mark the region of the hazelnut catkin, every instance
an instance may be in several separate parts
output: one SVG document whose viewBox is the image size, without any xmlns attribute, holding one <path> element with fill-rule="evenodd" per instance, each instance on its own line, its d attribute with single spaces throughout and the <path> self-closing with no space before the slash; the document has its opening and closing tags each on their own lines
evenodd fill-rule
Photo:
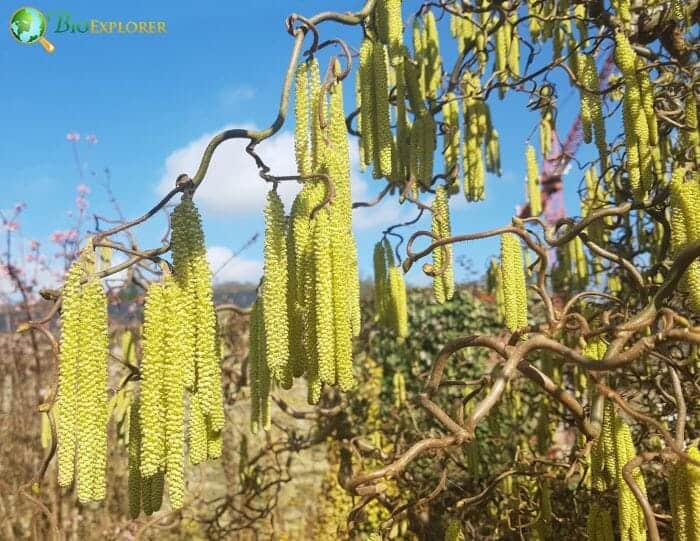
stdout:
<svg viewBox="0 0 700 541">
<path fill-rule="evenodd" d="M 140 403 L 141 451 L 140 470 L 143 478 L 151 477 L 158 471 L 164 469 L 166 452 L 165 447 L 165 403 L 161 394 L 164 371 L 163 364 L 167 357 L 165 330 L 168 324 L 164 285 L 160 283 L 151 283 L 147 289 L 144 307 L 143 344 L 143 355 L 140 366 Z"/>
<path fill-rule="evenodd" d="M 262 296 L 264 319 L 265 342 L 266 346 L 265 353 L 266 360 L 271 376 L 277 381 L 282 383 L 284 387 L 289 388 L 292 382 L 288 364 L 289 358 L 289 346 L 287 300 L 287 281 L 286 224 L 283 204 L 276 191 L 272 190 L 268 193 L 265 211 L 264 276 L 262 286 Z"/>
<path fill-rule="evenodd" d="M 530 212 L 531 216 L 537 216 L 542 213 L 542 206 L 539 182 L 538 166 L 534 147 L 528 143 L 526 150 L 527 179 L 528 193 L 528 198 L 530 206 Z"/>
<path fill-rule="evenodd" d="M 128 498 L 129 514 L 130 518 L 135 519 L 139 516 L 141 509 L 141 493 L 142 489 L 140 467 L 140 441 L 139 406 L 138 399 L 134 399 L 130 408 L 129 429 L 128 460 Z"/>
<path fill-rule="evenodd" d="M 84 286 L 80 300 L 81 322 L 77 386 L 78 417 L 76 474 L 78 498 L 82 502 L 104 500 L 105 494 L 107 400 L 107 362 L 109 350 L 107 311 L 107 300 L 100 280 L 92 276 Z M 90 267 L 94 264 L 91 260 Z"/>
<path fill-rule="evenodd" d="M 216 346 L 217 320 L 213 302 L 212 277 L 206 255 L 206 248 L 200 215 L 191 198 L 183 195 L 182 200 L 172 213 L 172 248 L 175 279 L 182 292 L 181 299 L 186 299 L 188 320 L 195 323 L 185 328 L 189 331 L 183 335 L 183 353 L 193 353 L 194 359 L 183 358 L 183 371 L 185 384 L 198 394 L 201 408 L 214 431 L 221 431 L 224 422 L 219 353 Z"/>
<path fill-rule="evenodd" d="M 700 184 L 694 179 L 685 181 L 686 169 L 678 166 L 674 171 L 669 187 L 671 194 L 670 206 L 671 210 L 671 251 L 675 256 L 689 243 L 700 240 Z M 687 289 L 693 309 L 700 312 L 700 260 L 695 260 L 689 266 L 683 277 L 683 288 Z"/>
<path fill-rule="evenodd" d="M 505 325 L 511 332 L 527 326 L 527 297 L 525 276 L 520 239 L 514 233 L 506 233 L 501 236 L 501 277 L 503 284 Z"/>
<path fill-rule="evenodd" d="M 58 375 L 58 390 L 56 400 L 56 425 L 58 440 L 58 482 L 60 486 L 68 486 L 72 483 L 74 476 L 74 467 L 78 434 L 77 433 L 78 411 L 77 391 L 78 365 L 80 353 L 81 318 L 80 301 L 82 287 L 80 283 L 85 273 L 80 262 L 76 261 L 69 269 L 62 292 L 61 331 L 61 336 Z"/>
<path fill-rule="evenodd" d="M 295 83 L 295 132 L 294 136 L 296 161 L 299 174 L 303 176 L 312 174 L 312 167 L 310 145 L 310 99 L 308 85 L 308 64 L 302 61 L 297 68 Z"/>
</svg>

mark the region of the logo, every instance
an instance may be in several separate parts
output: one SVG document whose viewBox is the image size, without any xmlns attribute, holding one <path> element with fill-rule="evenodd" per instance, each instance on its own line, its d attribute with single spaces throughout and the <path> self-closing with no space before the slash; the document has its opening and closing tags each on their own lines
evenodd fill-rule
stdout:
<svg viewBox="0 0 700 541">
<path fill-rule="evenodd" d="M 161 34 L 167 33 L 166 21 L 123 20 L 107 20 L 89 19 L 74 21 L 69 13 L 64 11 L 55 11 L 44 13 L 33 7 L 26 6 L 18 9 L 11 16 L 9 24 L 9 30 L 14 39 L 22 44 L 32 44 L 39 42 L 48 53 L 54 53 L 55 47 L 49 40 L 44 37 L 49 28 L 53 34 Z"/>
<path fill-rule="evenodd" d="M 22 7 L 15 11 L 10 20 L 9 26 L 12 36 L 20 43 L 30 45 L 39 42 L 47 53 L 53 53 L 56 47 L 44 37 L 47 29 L 47 20 L 43 13 L 37 9 L 32 7 Z"/>
</svg>

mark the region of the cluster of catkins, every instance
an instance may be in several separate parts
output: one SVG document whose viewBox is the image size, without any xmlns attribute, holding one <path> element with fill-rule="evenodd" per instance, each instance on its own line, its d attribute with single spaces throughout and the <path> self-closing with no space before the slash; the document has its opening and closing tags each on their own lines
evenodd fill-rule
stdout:
<svg viewBox="0 0 700 541">
<path fill-rule="evenodd" d="M 389 329 L 398 337 L 404 337 L 408 335 L 407 295 L 403 272 L 401 266 L 396 265 L 391 246 L 387 239 L 375 244 L 373 257 L 374 265 L 375 311 L 378 322 L 383 326 Z"/>
<path fill-rule="evenodd" d="M 308 384 L 308 402 L 315 405 L 319 401 L 323 384 L 336 385 L 345 392 L 356 385 L 352 369 L 352 340 L 360 330 L 359 282 L 356 246 L 351 224 L 350 161 L 339 64 L 334 60 L 325 84 L 321 85 L 319 65 L 314 57 L 299 65 L 296 75 L 295 134 L 295 151 L 302 187 L 292 205 L 290 215 L 286 217 L 283 203 L 274 189 L 268 194 L 265 216 L 264 274 L 259 293 L 251 314 L 249 370 L 252 403 L 251 428 L 255 433 L 259 428 L 270 429 L 269 391 L 275 382 L 285 388 L 291 387 L 294 377 L 306 377 Z"/>
<path fill-rule="evenodd" d="M 629 183 L 635 197 L 642 200 L 651 188 L 654 180 L 654 172 L 659 176 L 663 174 L 663 170 L 656 116 L 654 109 L 654 96 L 645 61 L 636 54 L 624 32 L 618 31 L 615 35 L 615 61 L 623 76 L 625 85 L 625 93 L 623 99 L 623 114 Z"/>
<path fill-rule="evenodd" d="M 62 293 L 61 318 L 61 335 L 58 377 L 58 388 L 54 410 L 58 443 L 58 481 L 60 486 L 69 486 L 75 477 L 78 497 L 81 502 L 98 501 L 105 498 L 106 438 L 106 427 L 108 419 L 107 402 L 107 362 L 109 351 L 107 300 L 100 280 L 95 273 L 95 255 L 91 241 L 88 241 L 80 256 L 70 267 Z"/>
<path fill-rule="evenodd" d="M 140 478 L 130 476 L 130 510 L 138 515 L 136 486 L 140 485 L 143 493 L 142 507 L 145 513 L 159 509 L 147 502 L 147 494 L 163 483 L 159 480 L 163 475 L 167 482 L 169 499 L 174 510 L 182 507 L 184 495 L 184 459 L 186 438 L 190 464 L 196 464 L 220 457 L 224 421 L 223 400 L 217 341 L 217 326 L 211 282 L 211 273 L 206 257 L 205 241 L 199 213 L 190 197 L 185 194 L 172 215 L 172 235 L 173 273 L 164 267 L 162 281 L 150 284 L 145 300 L 143 334 L 143 357 L 140 364 L 140 395 L 132 410 L 132 414 L 138 414 L 140 453 L 131 452 L 133 444 L 130 440 L 130 457 L 138 463 L 130 463 L 130 468 L 139 473 Z M 187 439 L 185 418 L 189 419 Z"/>
<path fill-rule="evenodd" d="M 675 256 L 690 243 L 700 241 L 700 185 L 696 173 L 688 176 L 686 168 L 679 167 L 674 172 L 669 186 L 671 194 L 671 252 Z M 689 266 L 683 277 L 680 289 L 687 291 L 692 308 L 696 311 L 700 311 L 700 260 L 696 259 Z"/>
<path fill-rule="evenodd" d="M 594 493 L 594 499 L 599 499 L 598 493 L 617 488 L 618 514 L 618 526 L 621 541 L 642 541 L 646 539 L 646 526 L 643 511 L 628 484 L 623 477 L 623 466 L 637 455 L 636 454 L 630 428 L 615 410 L 614 404 L 608 400 L 605 405 L 601 431 L 591 451 L 591 487 Z M 598 541 L 614 541 L 611 513 L 598 503 L 592 503 L 588 519 L 588 538 Z M 637 467 L 632 471 L 632 477 L 642 493 L 646 496 L 646 489 L 641 469 Z M 598 355 L 590 355 L 601 359 L 605 348 L 598 346 Z M 594 353 L 588 350 L 588 354 Z"/>
<path fill-rule="evenodd" d="M 415 197 L 419 188 L 429 189 L 433 180 L 434 158 L 438 128 L 444 139 L 443 152 L 449 184 L 459 177 L 461 152 L 465 195 L 470 202 L 484 199 L 484 180 L 486 171 L 500 174 L 500 156 L 498 134 L 491 124 L 489 111 L 481 93 L 479 73 L 466 72 L 460 83 L 461 96 L 452 91 L 442 98 L 442 121 L 438 127 L 431 111 L 439 96 L 443 77 L 436 18 L 430 9 L 413 20 L 413 55 L 404 44 L 400 2 L 393 0 L 380 0 L 376 4 L 360 49 L 360 66 L 357 78 L 358 130 L 360 134 L 360 161 L 362 168 L 371 165 L 374 178 L 385 178 L 399 186 L 410 180 L 411 194 Z M 516 67 L 501 66 L 501 74 L 507 79 L 509 73 L 517 75 L 517 33 L 510 17 L 508 23 L 498 26 L 497 42 L 514 44 L 509 50 Z M 462 18 L 453 20 L 453 33 L 460 38 L 461 47 L 471 47 L 471 23 Z M 463 143 L 460 148 L 460 101 L 464 102 L 462 123 L 464 127 Z M 479 35 L 488 40 L 488 32 L 478 31 Z M 392 117 L 397 128 L 392 132 Z"/>
<path fill-rule="evenodd" d="M 523 255 L 519 237 L 513 233 L 505 233 L 501 237 L 500 263 L 497 269 L 492 270 L 492 280 L 496 290 L 498 309 L 507 328 L 511 332 L 526 327 L 528 315 L 526 281 L 523 262 Z"/>
</svg>

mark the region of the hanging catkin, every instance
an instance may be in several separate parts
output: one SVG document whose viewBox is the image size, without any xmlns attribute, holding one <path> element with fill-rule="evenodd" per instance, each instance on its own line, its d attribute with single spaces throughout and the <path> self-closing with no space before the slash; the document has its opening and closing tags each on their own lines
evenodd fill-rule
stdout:
<svg viewBox="0 0 700 541">
<path fill-rule="evenodd" d="M 69 486 L 73 480 L 76 449 L 78 441 L 77 427 L 78 417 L 77 384 L 80 349 L 81 319 L 80 301 L 82 285 L 81 281 L 85 273 L 81 264 L 78 260 L 69 269 L 62 292 L 61 329 L 61 336 L 58 381 L 58 391 L 56 399 L 56 425 L 58 440 L 58 481 L 60 486 Z"/>
<path fill-rule="evenodd" d="M 668 481 L 668 488 L 673 520 L 674 541 L 694 541 L 697 537 L 697 533 L 700 529 L 700 467 L 692 463 L 679 461 L 671 469 Z M 697 447 L 690 447 L 685 452 L 693 459 L 700 460 L 700 452 Z"/>
<path fill-rule="evenodd" d="M 199 213 L 191 198 L 184 196 L 181 202 L 175 209 L 172 216 L 172 244 L 174 271 L 174 276 L 184 295 L 193 306 L 189 306 L 188 320 L 195 322 L 190 327 L 194 335 L 194 366 L 196 370 L 196 380 L 194 386 L 201 399 L 202 408 L 213 430 L 220 431 L 223 426 L 223 397 L 221 389 L 221 375 L 216 340 L 217 325 L 213 299 L 211 271 L 206 256 L 206 246 Z M 185 361 L 184 371 L 186 384 L 190 382 L 192 367 Z M 192 337 L 183 337 L 185 341 Z"/>
<path fill-rule="evenodd" d="M 392 154 L 393 138 L 390 126 L 389 90 L 388 85 L 388 60 L 385 48 L 380 42 L 371 42 L 372 46 L 371 56 L 372 60 L 372 79 L 374 102 L 374 121 L 369 125 L 374 128 L 373 145 L 373 161 L 374 165 L 373 174 L 374 178 L 392 177 Z"/>
<path fill-rule="evenodd" d="M 390 319 L 392 331 L 399 337 L 404 337 L 408 335 L 408 322 L 407 301 L 406 288 L 403 271 L 401 266 L 391 266 L 388 271 L 388 283 L 391 301 Z"/>
<path fill-rule="evenodd" d="M 143 355 L 140 367 L 140 401 L 141 451 L 140 469 L 142 477 L 149 477 L 165 467 L 165 405 L 161 392 L 161 385 L 164 375 L 164 363 L 167 357 L 165 330 L 168 324 L 168 317 L 163 283 L 151 283 L 147 290 L 144 308 L 143 341 Z"/>
<path fill-rule="evenodd" d="M 288 363 L 289 353 L 288 319 L 287 312 L 287 275 L 286 226 L 283 203 L 275 190 L 268 192 L 265 210 L 264 275 L 262 286 L 262 296 L 264 319 L 265 342 L 266 346 L 265 355 L 270 373 L 273 378 L 287 388 L 291 387 L 291 375 Z"/>
<path fill-rule="evenodd" d="M 452 244 L 446 244 L 433 249 L 433 288 L 435 300 L 440 303 L 450 300 L 454 294 L 454 273 L 452 257 Z M 451 237 L 451 231 L 448 196 L 444 186 L 438 186 L 433 203 L 432 229 L 433 239 L 435 241 Z"/>
<path fill-rule="evenodd" d="M 295 132 L 294 136 L 296 161 L 299 174 L 303 176 L 312 174 L 312 168 L 310 144 L 310 99 L 308 85 L 308 71 L 306 62 L 301 62 L 297 68 L 295 86 Z"/>
<path fill-rule="evenodd" d="M 618 31 L 615 35 L 615 61 L 623 75 L 625 84 L 625 92 L 623 100 L 623 115 L 627 155 L 627 166 L 630 184 L 635 198 L 639 199 L 643 198 L 651 186 L 652 178 L 652 157 L 649 145 L 649 129 L 646 116 L 642 104 L 641 91 L 636 73 L 636 54 L 632 48 L 628 39 L 623 32 Z"/>
<path fill-rule="evenodd" d="M 503 284 L 505 312 L 505 325 L 511 332 L 527 326 L 527 299 L 525 275 L 519 238 L 514 233 L 506 233 L 501 236 L 501 277 Z"/>
<path fill-rule="evenodd" d="M 671 245 L 672 253 L 676 256 L 687 244 L 700 240 L 700 184 L 694 179 L 685 181 L 686 169 L 679 166 L 674 172 L 669 186 L 671 194 Z M 689 266 L 683 277 L 683 288 L 687 289 L 693 309 L 700 312 L 700 260 L 694 260 Z"/>
<path fill-rule="evenodd" d="M 425 85 L 427 98 L 436 99 L 441 85 L 442 71 L 442 63 L 440 53 L 439 41 L 435 17 L 432 11 L 428 11 L 423 18 L 423 33 L 424 31 L 423 41 L 425 48 Z"/>
<path fill-rule="evenodd" d="M 388 326 L 387 311 L 387 299 L 389 298 L 388 275 L 386 256 L 383 243 L 380 241 L 375 244 L 373 255 L 374 273 L 374 279 L 375 311 L 377 318 L 381 325 Z"/>
<path fill-rule="evenodd" d="M 58 440 L 59 484 L 67 487 L 76 476 L 78 499 L 82 502 L 103 500 L 105 493 L 107 398 L 107 362 L 109 347 L 107 328 L 107 302 L 100 280 L 94 277 L 95 259 L 92 242 L 88 241 L 80 257 L 69 270 L 62 294 L 62 331 L 60 347 L 58 391 L 56 401 L 56 423 Z"/>
<path fill-rule="evenodd" d="M 531 216 L 539 216 L 542 212 L 542 207 L 539 183 L 539 178 L 537 161 L 534 147 L 528 143 L 526 150 L 527 179 L 528 193 L 528 198 L 530 206 L 530 212 Z"/>
<path fill-rule="evenodd" d="M 107 405 L 107 362 L 109 347 L 107 311 L 107 300 L 100 280 L 92 276 L 83 287 L 80 306 L 81 314 L 80 356 L 78 367 L 78 383 L 77 387 L 78 417 L 77 488 L 80 502 L 103 500 L 105 496 L 106 441 Z"/>
<path fill-rule="evenodd" d="M 140 467 L 140 447 L 141 439 L 139 419 L 139 408 L 138 399 L 135 399 L 130 407 L 128 461 L 128 498 L 129 514 L 130 518 L 135 519 L 139 516 L 141 509 L 141 491 L 142 489 Z"/>
<path fill-rule="evenodd" d="M 270 387 L 270 377 L 265 356 L 265 341 L 263 307 L 262 299 L 258 297 L 253 305 L 250 318 L 249 336 L 248 378 L 251 391 L 251 431 L 256 434 L 260 429 L 269 430 L 271 426 L 269 393 Z"/>
<path fill-rule="evenodd" d="M 459 116 L 459 108 L 456 95 L 452 93 L 448 93 L 445 97 L 445 102 L 442 107 L 443 121 L 443 131 L 444 141 L 443 154 L 445 162 L 445 172 L 446 176 L 449 180 L 456 179 L 459 174 L 459 153 L 460 139 Z"/>
</svg>

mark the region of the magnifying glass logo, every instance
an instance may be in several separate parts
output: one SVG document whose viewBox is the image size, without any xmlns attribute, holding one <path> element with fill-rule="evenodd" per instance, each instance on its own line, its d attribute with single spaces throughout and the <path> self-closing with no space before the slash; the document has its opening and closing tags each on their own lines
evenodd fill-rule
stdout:
<svg viewBox="0 0 700 541">
<path fill-rule="evenodd" d="M 55 46 L 44 37 L 47 27 L 46 18 L 42 12 L 35 8 L 31 7 L 23 7 L 16 10 L 11 17 L 9 24 L 10 33 L 20 43 L 29 45 L 38 42 L 41 44 L 46 52 L 51 53 L 55 52 Z"/>
</svg>

